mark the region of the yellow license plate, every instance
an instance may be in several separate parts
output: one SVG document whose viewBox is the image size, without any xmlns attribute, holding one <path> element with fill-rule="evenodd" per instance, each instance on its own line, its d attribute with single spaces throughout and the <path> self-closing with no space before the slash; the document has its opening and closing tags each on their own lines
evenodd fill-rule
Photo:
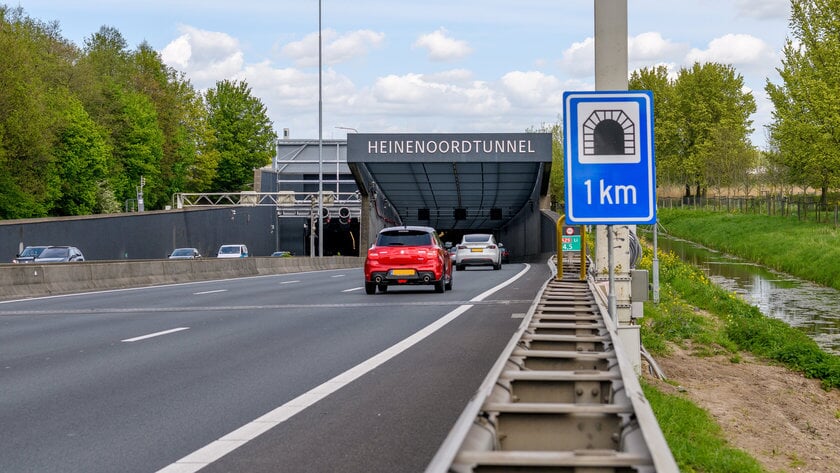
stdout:
<svg viewBox="0 0 840 473">
<path fill-rule="evenodd" d="M 481 248 L 473 248 L 472 247 L 471 252 L 483 252 L 483 249 Z"/>
<path fill-rule="evenodd" d="M 395 269 L 391 271 L 394 276 L 414 276 L 415 274 L 415 270 L 413 269 Z"/>
</svg>

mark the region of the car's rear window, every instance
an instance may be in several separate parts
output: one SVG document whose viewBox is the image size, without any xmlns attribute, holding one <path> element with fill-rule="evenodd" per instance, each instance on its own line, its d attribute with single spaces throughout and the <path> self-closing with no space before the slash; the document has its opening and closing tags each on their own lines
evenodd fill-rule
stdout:
<svg viewBox="0 0 840 473">
<path fill-rule="evenodd" d="M 416 231 L 400 231 L 398 232 L 388 232 L 382 233 L 378 236 L 377 243 L 378 246 L 425 246 L 431 244 L 431 236 L 429 233 Z"/>
<path fill-rule="evenodd" d="M 464 235 L 464 243 L 475 243 L 486 242 L 490 239 L 490 235 L 482 234 L 476 234 L 472 235 Z"/>
</svg>

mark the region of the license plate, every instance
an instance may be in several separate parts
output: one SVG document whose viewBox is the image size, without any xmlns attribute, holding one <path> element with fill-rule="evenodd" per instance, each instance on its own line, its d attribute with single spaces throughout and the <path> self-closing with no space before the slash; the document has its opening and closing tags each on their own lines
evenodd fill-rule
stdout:
<svg viewBox="0 0 840 473">
<path fill-rule="evenodd" d="M 413 269 L 395 269 L 391 271 L 394 276 L 414 276 L 415 274 L 415 270 Z"/>
<path fill-rule="evenodd" d="M 478 253 L 483 252 L 483 249 L 481 248 L 473 248 L 472 247 L 471 252 Z"/>
</svg>

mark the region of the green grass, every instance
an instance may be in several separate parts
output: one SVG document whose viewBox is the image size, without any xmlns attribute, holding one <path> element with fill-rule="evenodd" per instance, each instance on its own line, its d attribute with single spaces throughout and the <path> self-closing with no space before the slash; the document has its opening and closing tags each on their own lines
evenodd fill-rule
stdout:
<svg viewBox="0 0 840 473">
<path fill-rule="evenodd" d="M 681 396 L 666 394 L 646 383 L 642 382 L 643 391 L 655 414 L 668 444 L 681 472 L 686 473 L 702 472 L 709 473 L 722 472 L 759 473 L 764 471 L 760 464 L 753 458 L 743 451 L 730 447 L 724 439 L 720 428 L 708 413 Z"/>
</svg>

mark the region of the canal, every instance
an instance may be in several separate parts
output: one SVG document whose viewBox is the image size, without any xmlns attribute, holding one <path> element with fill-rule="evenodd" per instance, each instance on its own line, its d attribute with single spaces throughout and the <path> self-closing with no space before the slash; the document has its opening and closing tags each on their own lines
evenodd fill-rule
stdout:
<svg viewBox="0 0 840 473">
<path fill-rule="evenodd" d="M 823 350 L 840 355 L 840 291 L 791 276 L 748 261 L 707 248 L 695 243 L 659 233 L 657 237 L 658 246 L 661 251 L 672 252 L 686 262 L 701 268 L 713 282 L 724 288 L 740 295 L 747 301 L 760 309 L 763 314 L 784 321 L 792 326 L 802 328 Z"/>
</svg>

